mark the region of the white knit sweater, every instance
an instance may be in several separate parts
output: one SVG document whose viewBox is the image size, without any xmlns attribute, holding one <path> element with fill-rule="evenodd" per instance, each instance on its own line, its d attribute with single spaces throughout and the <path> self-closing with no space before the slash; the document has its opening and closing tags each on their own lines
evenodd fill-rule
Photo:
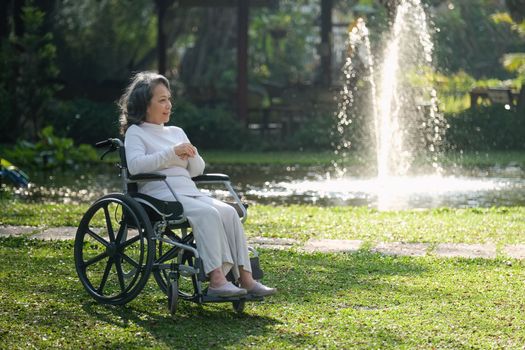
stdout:
<svg viewBox="0 0 525 350">
<path fill-rule="evenodd" d="M 175 154 L 174 147 L 179 144 L 189 142 L 188 138 L 182 129 L 178 127 L 153 124 L 145 122 L 139 125 L 133 125 L 128 128 L 125 137 L 125 144 L 127 163 L 130 174 L 147 173 L 155 172 L 166 175 L 168 183 L 177 194 L 195 196 L 203 195 L 190 178 L 203 173 L 205 166 L 203 159 L 198 153 L 193 157 L 184 161 Z M 146 183 L 139 183 L 139 191 L 164 200 L 173 200 L 173 197 L 163 182 L 155 181 Z"/>
</svg>

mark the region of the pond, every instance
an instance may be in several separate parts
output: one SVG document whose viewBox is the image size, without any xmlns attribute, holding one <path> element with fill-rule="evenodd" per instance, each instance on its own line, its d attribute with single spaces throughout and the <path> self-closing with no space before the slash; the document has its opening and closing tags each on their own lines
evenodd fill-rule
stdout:
<svg viewBox="0 0 525 350">
<path fill-rule="evenodd" d="M 391 178 L 382 180 L 351 175 L 344 178 L 334 178 L 332 168 L 297 166 L 292 167 L 280 166 L 212 166 L 206 171 L 229 174 L 235 187 L 248 203 L 275 204 L 283 205 L 292 204 L 312 204 L 326 206 L 340 205 L 347 206 L 365 206 L 387 210 L 396 210 L 418 208 L 455 207 L 480 207 L 525 205 L 525 170 L 517 166 L 495 167 L 468 170 L 452 168 L 440 175 L 432 175 Z M 117 168 L 107 165 L 66 171 L 49 171 L 31 175 L 32 187 L 28 190 L 19 190 L 16 196 L 24 200 L 66 203 L 90 203 L 100 196 L 111 192 L 120 191 L 120 179 Z M 211 188 L 212 193 L 218 188 Z"/>
</svg>

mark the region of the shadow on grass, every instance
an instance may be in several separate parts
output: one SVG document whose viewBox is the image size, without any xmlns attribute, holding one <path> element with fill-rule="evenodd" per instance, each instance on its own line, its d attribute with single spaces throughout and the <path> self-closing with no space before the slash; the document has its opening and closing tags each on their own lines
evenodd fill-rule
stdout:
<svg viewBox="0 0 525 350">
<path fill-rule="evenodd" d="M 240 315 L 234 313 L 229 303 L 200 305 L 189 302 L 180 302 L 177 314 L 171 317 L 166 307 L 166 297 L 158 292 L 149 290 L 143 293 L 148 295 L 136 297 L 136 300 L 124 306 L 118 306 L 100 305 L 93 301 L 86 301 L 81 305 L 82 309 L 89 317 L 122 330 L 133 328 L 138 328 L 137 339 L 111 340 L 111 347 L 124 348 L 137 346 L 144 347 L 148 345 L 148 340 L 140 338 L 147 334 L 148 338 L 154 337 L 152 344 L 162 344 L 169 348 L 176 348 L 195 349 L 232 347 L 244 340 L 247 336 L 260 337 L 268 337 L 272 332 L 272 327 L 280 321 L 272 317 L 254 315 L 247 304 L 248 312 Z"/>
<path fill-rule="evenodd" d="M 67 242 L 43 242 L 20 239 L 0 240 L 0 300 L 2 307 L 0 318 L 0 342 L 15 348 L 28 343 L 38 348 L 50 347 L 49 342 L 68 348 L 176 348 L 193 349 L 216 348 L 323 348 L 378 348 L 415 347 L 427 344 L 462 347 L 466 338 L 476 344 L 469 332 L 457 334 L 458 330 L 482 325 L 490 332 L 496 332 L 494 317 L 487 317 L 494 302 L 499 301 L 499 310 L 505 308 L 510 316 L 523 300 L 519 298 L 507 299 L 508 291 L 519 290 L 514 285 L 516 279 L 512 274 L 522 273 L 518 266 L 508 266 L 497 260 L 416 258 L 387 256 L 363 251 L 351 254 L 306 254 L 301 252 L 261 250 L 261 265 L 265 272 L 264 282 L 279 289 L 278 294 L 260 303 L 247 303 L 244 315 L 235 314 L 230 303 L 199 305 L 181 300 L 175 318 L 170 316 L 166 306 L 166 296 L 160 291 L 152 278 L 138 297 L 124 306 L 99 305 L 87 295 L 77 278 L 72 255 L 72 244 Z M 499 290 L 494 278 L 499 281 L 503 289 Z M 505 275 L 506 288 L 500 280 Z M 453 330 L 447 324 L 457 325 Z"/>
</svg>

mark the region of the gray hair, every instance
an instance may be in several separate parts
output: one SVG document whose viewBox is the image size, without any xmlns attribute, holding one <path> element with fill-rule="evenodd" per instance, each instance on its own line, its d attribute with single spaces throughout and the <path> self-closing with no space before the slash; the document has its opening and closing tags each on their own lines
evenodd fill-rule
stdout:
<svg viewBox="0 0 525 350">
<path fill-rule="evenodd" d="M 154 72 L 139 72 L 133 76 L 130 83 L 121 97 L 118 102 L 118 106 L 120 110 L 120 115 L 119 119 L 120 125 L 120 131 L 123 136 L 131 125 L 137 125 L 141 124 L 145 121 L 148 107 L 153 96 L 153 89 L 160 84 L 164 84 L 169 91 L 170 89 L 170 85 L 168 80 L 164 76 Z"/>
</svg>

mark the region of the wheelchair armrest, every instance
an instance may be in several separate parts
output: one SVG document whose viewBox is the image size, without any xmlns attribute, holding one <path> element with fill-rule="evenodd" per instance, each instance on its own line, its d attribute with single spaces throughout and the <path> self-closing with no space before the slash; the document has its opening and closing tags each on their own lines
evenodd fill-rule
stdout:
<svg viewBox="0 0 525 350">
<path fill-rule="evenodd" d="M 229 176 L 225 174 L 215 173 L 211 173 L 209 174 L 205 174 L 194 177 L 191 179 L 195 182 L 209 182 L 226 181 L 230 181 L 230 180 Z"/>
<path fill-rule="evenodd" d="M 154 173 L 140 173 L 142 174 L 131 175 L 127 178 L 132 181 L 155 181 L 162 180 L 166 179 L 166 175 L 162 174 Z"/>
</svg>

